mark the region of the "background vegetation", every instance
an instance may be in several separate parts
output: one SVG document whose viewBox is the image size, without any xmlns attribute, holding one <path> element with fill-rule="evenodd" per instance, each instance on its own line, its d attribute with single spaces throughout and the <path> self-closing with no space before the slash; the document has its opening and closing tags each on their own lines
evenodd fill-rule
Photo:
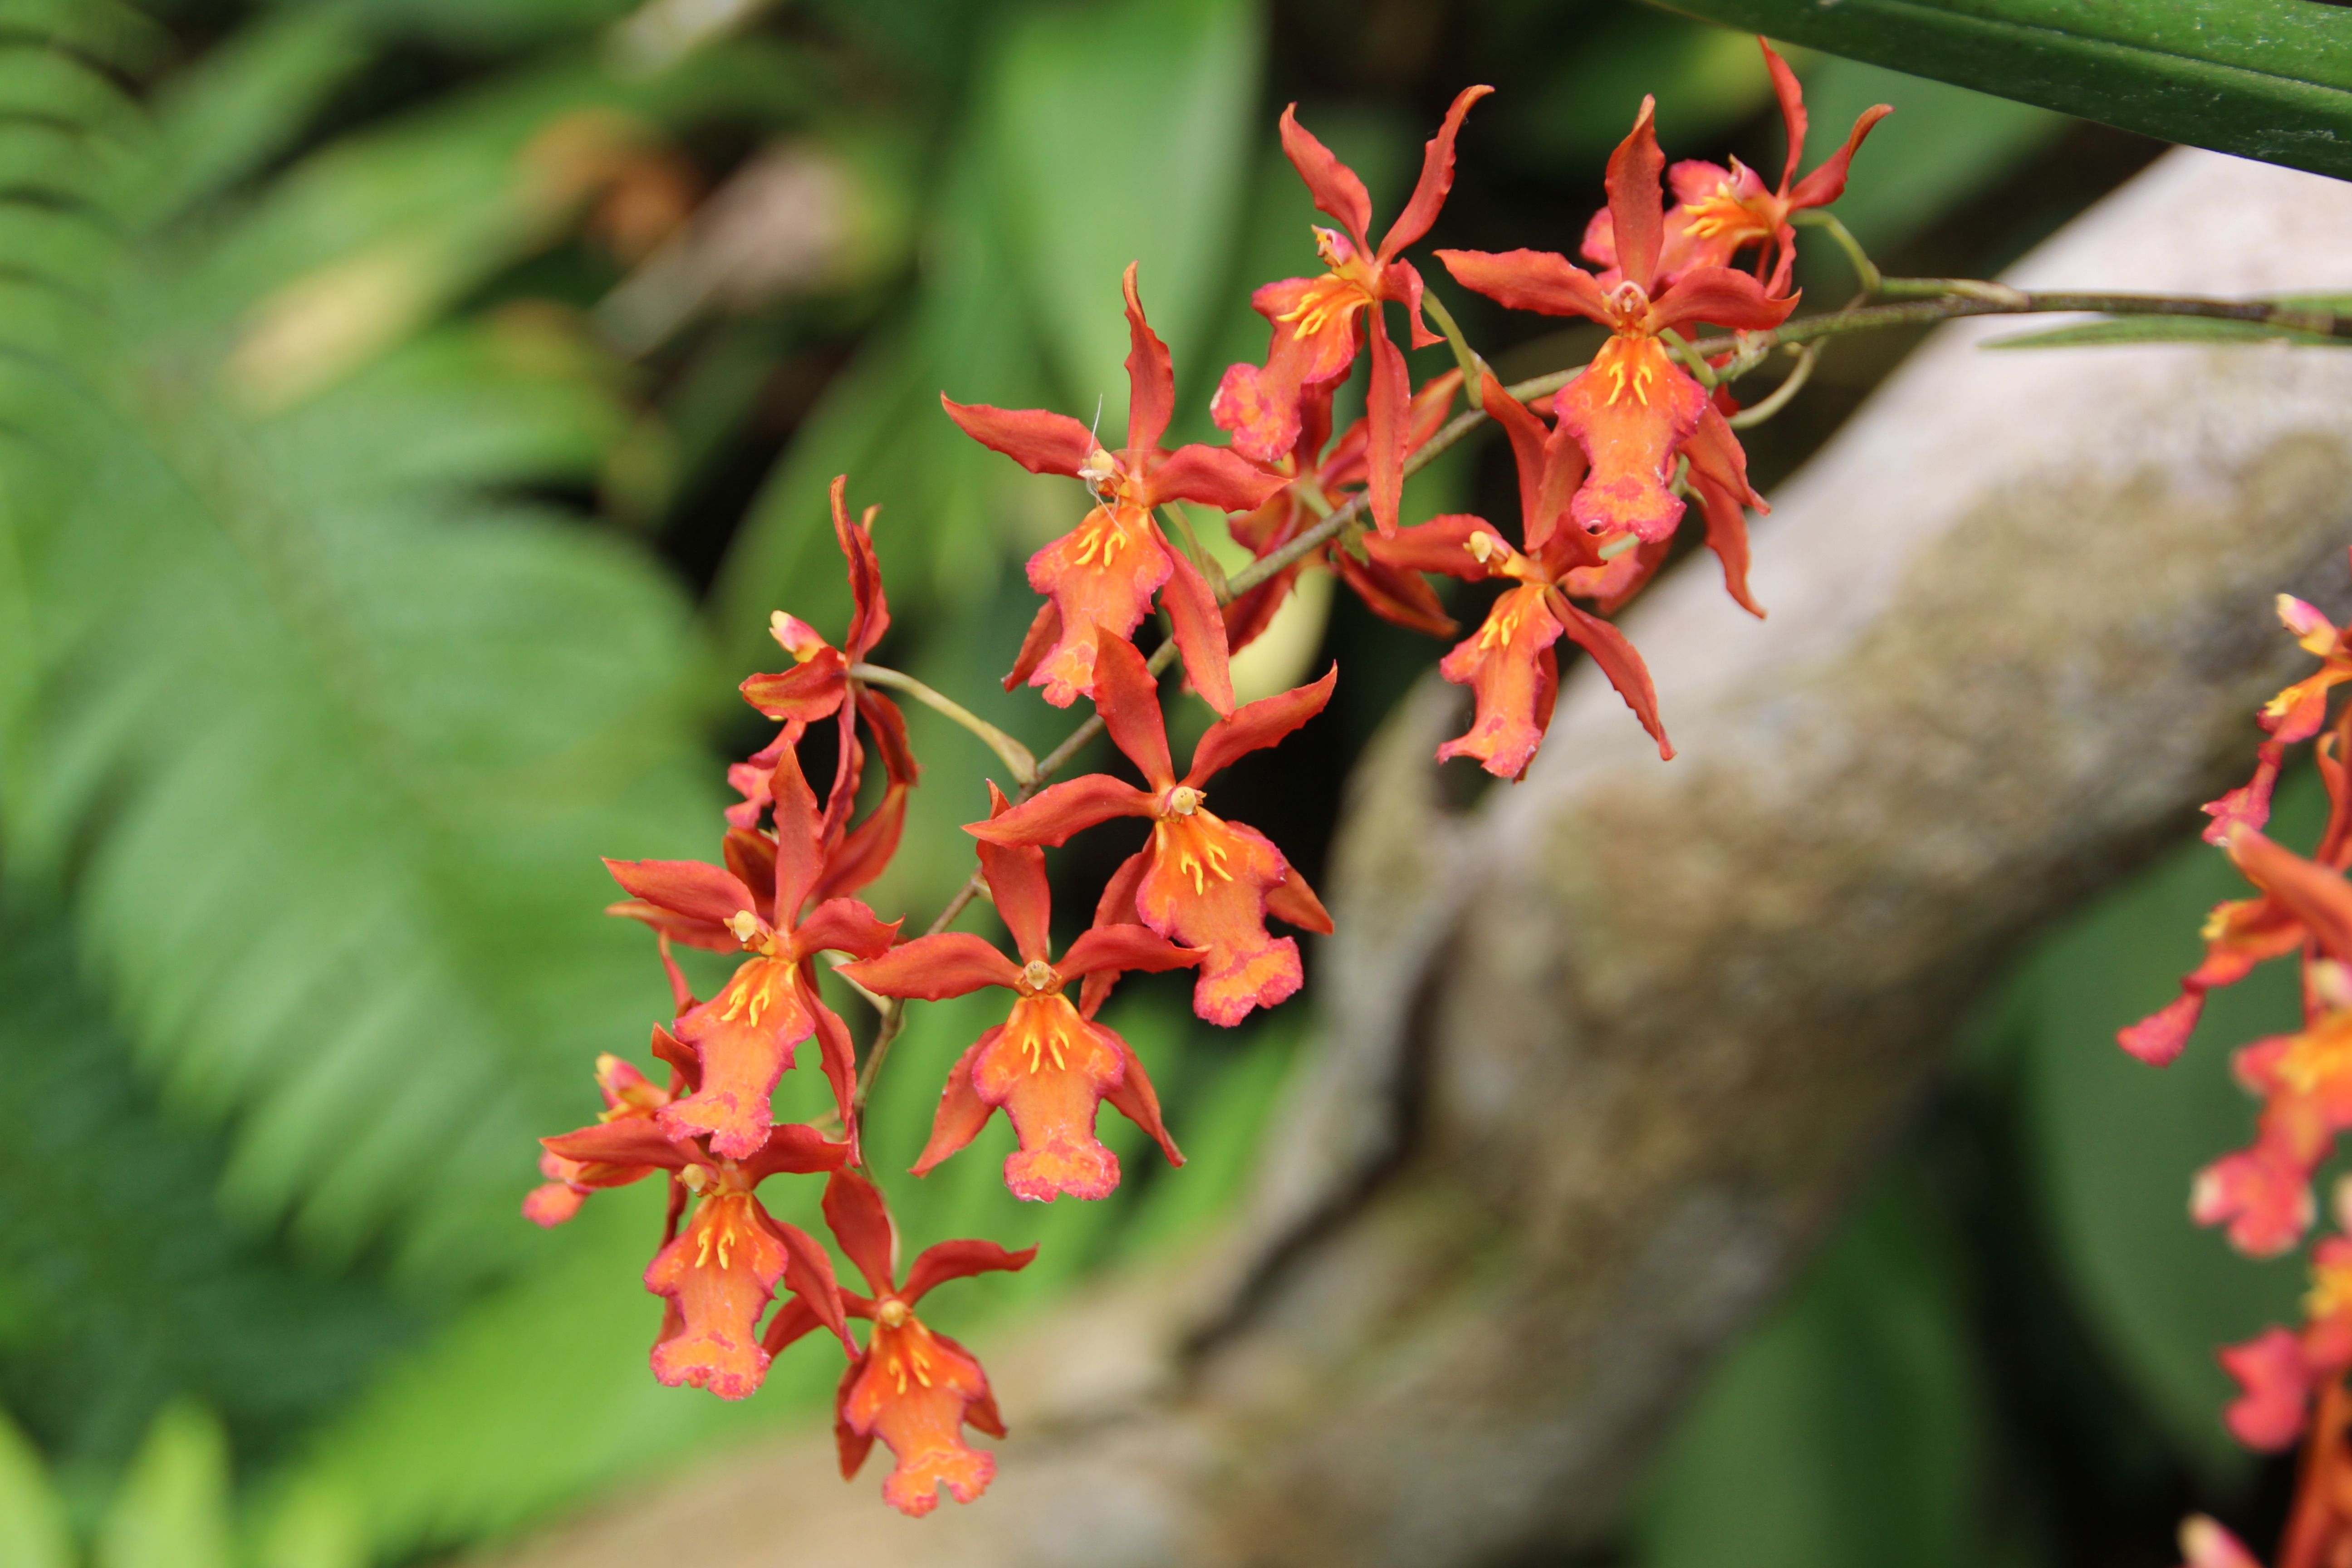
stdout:
<svg viewBox="0 0 2352 1568">
<path fill-rule="evenodd" d="M 8 0 L 0 14 L 0 1561 L 118 1568 L 341 1568 L 415 1561 L 493 1539 L 820 1405 L 833 1369 L 801 1354 L 743 1407 L 651 1383 L 648 1193 L 608 1194 L 552 1235 L 519 1220 L 538 1135 L 585 1119 L 596 1051 L 635 1052 L 667 999 L 640 931 L 606 921 L 597 857 L 706 853 L 719 756 L 756 742 L 730 685 L 762 658 L 771 606 L 838 631 L 847 607 L 821 500 L 833 473 L 884 509 L 878 537 L 899 626 L 883 655 L 1043 745 L 1066 721 L 995 688 L 1034 607 L 1019 563 L 1069 521 L 1070 498 L 959 436 L 936 395 L 1122 417 L 1118 271 L 1136 257 L 1196 436 L 1215 374 L 1265 342 L 1246 291 L 1305 261 L 1307 201 L 1274 146 L 1273 113 L 1291 99 L 1393 209 L 1426 131 L 1459 84 L 1488 80 L 1438 243 L 1573 248 L 1639 95 L 1654 90 L 1669 154 L 1777 159 L 1779 132 L 1750 39 L 1615 0 L 344 0 L 294 4 Z M 2283 1486 L 2226 1445 L 2210 1346 L 2287 1310 L 2294 1280 L 2235 1262 L 2182 1215 L 2189 1171 L 2240 1139 L 2245 1112 L 2209 1039 L 2169 1076 L 2136 1069 L 2106 1038 L 2166 994 L 2226 875 L 2184 857 L 2048 940 L 1979 1016 L 1967 1056 L 1911 1145 L 1781 1309 L 1709 1382 L 1627 1534 L 1628 1563 L 2158 1563 L 2189 1498 L 2258 1522 Z M 1823 136 L 1874 100 L 1895 103 L 1841 213 L 1894 270 L 1989 273 L 2147 161 L 2159 144 L 1872 66 L 1801 60 Z M 1307 1009 L 1226 1035 L 1196 1025 L 1175 987 L 1132 983 L 1118 1005 L 1194 1163 L 1097 1205 L 1015 1205 L 984 1149 L 893 1194 L 918 1239 L 969 1231 L 1045 1247 L 1038 1268 L 958 1303 L 978 1331 L 1100 1265 L 1176 1243 L 1235 1189 Z M 1242 676 L 1265 690 L 1336 654 L 1348 676 L 1315 742 L 1234 769 L 1222 792 L 1315 875 L 1350 761 L 1400 690 L 1443 650 L 1311 597 Z M 927 915 L 963 875 L 984 752 L 918 710 L 928 784 L 877 909 Z M 919 1009 L 874 1114 L 878 1166 L 912 1157 L 943 1066 L 978 1026 L 958 1005 Z M 1840 346 L 1797 408 L 1750 442 L 1768 492 L 1900 356 L 1891 342 Z M 1578 334 L 1540 335 L 1447 296 L 1509 376 L 1574 362 Z M 1415 481 L 1422 513 L 1510 493 L 1494 452 L 1468 451 Z M 2242 1039 L 2294 1000 L 2253 986 L 2215 1005 L 2210 1040 Z M 1850 285 L 1832 257 L 1809 258 L 1805 286 L 1833 300 Z"/>
</svg>

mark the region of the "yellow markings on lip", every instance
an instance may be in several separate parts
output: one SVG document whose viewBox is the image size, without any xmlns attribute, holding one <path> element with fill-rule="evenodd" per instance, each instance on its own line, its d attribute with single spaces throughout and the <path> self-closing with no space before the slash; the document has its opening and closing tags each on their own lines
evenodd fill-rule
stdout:
<svg viewBox="0 0 2352 1568">
<path fill-rule="evenodd" d="M 1296 337 L 1309 338 L 1323 332 L 1337 318 L 1344 326 L 1370 299 L 1362 286 L 1333 270 L 1314 281 L 1297 305 L 1275 318 L 1276 321 L 1293 325 Z"/>
<path fill-rule="evenodd" d="M 760 1024 L 762 1014 L 773 1006 L 780 969 L 788 972 L 789 966 L 780 964 L 772 960 L 759 960 L 745 965 L 730 983 L 728 1006 L 720 1013 L 720 1022 L 731 1022 L 740 1016 L 748 1015 L 748 1023 L 756 1027 Z M 746 979 L 746 973 L 756 966 L 761 972 L 755 979 Z"/>
<path fill-rule="evenodd" d="M 895 1379 L 897 1394 L 903 1396 L 908 1391 L 910 1369 L 915 1382 L 926 1389 L 933 1386 L 929 1359 L 919 1348 L 909 1346 L 902 1352 L 892 1354 L 890 1371 Z"/>
<path fill-rule="evenodd" d="M 735 1239 L 732 1208 L 709 1224 L 699 1227 L 700 1232 L 695 1266 L 698 1270 L 707 1267 L 715 1243 L 720 1271 L 727 1271 L 730 1267 L 730 1250 Z"/>
<path fill-rule="evenodd" d="M 1224 862 L 1227 858 L 1224 850 L 1213 844 L 1203 844 L 1201 848 L 1209 860 L 1205 871 L 1201 857 L 1189 852 L 1181 855 L 1179 863 L 1180 870 L 1190 872 L 1196 895 L 1204 893 L 1206 874 L 1212 872 L 1221 880 L 1232 881 L 1232 876 Z"/>
<path fill-rule="evenodd" d="M 1098 549 L 1101 556 L 1100 566 L 1109 568 L 1116 554 L 1121 547 L 1131 542 L 1112 514 L 1105 510 L 1103 523 L 1089 530 L 1082 541 L 1082 548 L 1072 563 L 1076 566 L 1086 566 L 1093 563 Z"/>
<path fill-rule="evenodd" d="M 1624 396 L 1630 388 L 1636 402 L 1646 408 L 1650 399 L 1650 388 L 1656 371 L 1655 362 L 1659 353 L 1654 342 L 1637 346 L 1622 336 L 1612 342 L 1604 352 L 1608 361 L 1606 370 L 1611 378 L 1611 388 L 1606 402 L 1612 406 Z M 1637 361 L 1629 375 L 1626 362 L 1629 358 Z"/>
<path fill-rule="evenodd" d="M 1023 1047 L 1028 1057 L 1030 1072 L 1034 1075 L 1042 1069 L 1044 1057 L 1049 1053 L 1056 1071 L 1066 1070 L 1066 1048 L 1069 1046 L 1068 1037 L 1061 1031 L 1033 1030 L 1023 1041 Z"/>
<path fill-rule="evenodd" d="M 1481 631 L 1479 644 L 1482 650 L 1498 647 L 1507 649 L 1522 617 L 1522 613 L 1515 609 L 1490 617 Z"/>
</svg>

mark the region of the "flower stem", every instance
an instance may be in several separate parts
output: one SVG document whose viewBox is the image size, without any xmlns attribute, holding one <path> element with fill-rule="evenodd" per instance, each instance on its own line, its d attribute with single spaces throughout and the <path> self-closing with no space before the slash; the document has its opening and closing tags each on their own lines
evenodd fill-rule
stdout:
<svg viewBox="0 0 2352 1568">
<path fill-rule="evenodd" d="M 1794 226 L 1821 227 L 1842 248 L 1854 270 L 1863 293 L 1867 296 L 1883 292 L 1885 280 L 1879 269 L 1864 250 L 1860 244 L 1838 217 L 1823 209 L 1809 209 L 1790 215 L 1790 221 Z"/>
<path fill-rule="evenodd" d="M 1794 346 L 1797 363 L 1781 383 L 1761 400 L 1727 418 L 1727 423 L 1734 429 L 1750 428 L 1771 418 L 1789 404 L 1808 381 L 1818 358 L 1818 346 L 1812 342 Z"/>
<path fill-rule="evenodd" d="M 1971 279 L 1884 278 L 1834 218 L 1822 224 L 1847 249 L 1869 291 L 1891 301 L 1786 322 L 1777 329 L 1700 341 L 1685 345 L 1702 364 L 1709 355 L 1806 345 L 1807 356 L 1769 396 L 1738 417 L 1750 425 L 1779 411 L 1810 375 L 1813 343 L 1852 332 L 1927 325 L 1968 316 L 2059 312 L 2189 316 L 2252 322 L 2352 342 L 2352 314 L 2299 301 L 2232 301 L 2190 296 L 2028 291 L 2000 283 Z M 1362 520 L 1369 501 L 1360 491 L 1281 546 L 1224 579 L 1216 596 L 1225 603 L 1264 583 Z M 1014 742 L 942 696 L 898 673 L 864 665 L 852 667 L 852 677 L 898 687 L 988 740 L 994 735 L 1018 750 L 998 752 L 1021 774 L 1013 755 L 1028 756 Z M 1028 800 L 1105 727 L 1098 711 L 1029 767 L 1013 799 Z M 854 1091 L 853 1114 L 861 1120 L 874 1078 L 903 1024 L 904 1004 L 894 1000 L 883 1015 Z M 1404 475 L 1415 474 L 1488 419 L 1475 406 L 1453 417 L 1403 462 Z M 1442 305 L 1424 295 L 1424 309 L 1442 326 L 1468 380 L 1482 364 Z M 1585 368 L 1579 365 L 1508 385 L 1507 394 L 1524 404 L 1559 390 Z M 977 870 L 929 926 L 927 935 L 943 931 L 985 887 Z M 1152 653 L 1147 666 L 1157 676 L 1175 661 L 1178 650 L 1171 639 Z"/>
<path fill-rule="evenodd" d="M 1462 395 L 1466 404 L 1474 407 L 1477 405 L 1482 375 L 1489 369 L 1483 359 L 1469 345 L 1459 325 L 1433 291 L 1424 290 L 1422 300 L 1423 312 L 1436 322 L 1440 331 L 1449 344 L 1464 380 Z"/>
<path fill-rule="evenodd" d="M 886 667 L 862 663 L 850 666 L 847 673 L 852 679 L 898 689 L 968 730 L 993 750 L 1012 772 L 1015 784 L 1026 789 L 1038 776 L 1035 758 L 1023 743 L 916 678 Z"/>
</svg>

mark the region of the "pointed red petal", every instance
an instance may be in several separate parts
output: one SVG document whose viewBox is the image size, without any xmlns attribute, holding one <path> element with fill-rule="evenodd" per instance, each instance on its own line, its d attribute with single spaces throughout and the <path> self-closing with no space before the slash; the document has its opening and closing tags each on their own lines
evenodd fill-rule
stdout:
<svg viewBox="0 0 2352 1568">
<path fill-rule="evenodd" d="M 929 1136 L 910 1173 L 919 1177 L 970 1144 L 982 1130 L 996 1108 L 978 1099 L 971 1083 L 972 1064 L 1002 1031 L 1002 1025 L 989 1028 L 956 1062 L 948 1074 Z"/>
<path fill-rule="evenodd" d="M 995 844 L 1058 847 L 1077 832 L 1115 817 L 1152 815 L 1152 795 L 1108 774 L 1090 774 L 1053 785 L 995 819 L 964 825 L 967 833 Z"/>
<path fill-rule="evenodd" d="M 1586 650 L 1657 742 L 1662 760 L 1671 760 L 1675 753 L 1659 718 L 1654 687 L 1644 662 L 1627 638 L 1611 624 L 1586 613 L 1555 595 L 1551 605 L 1561 618 L 1567 636 Z"/>
<path fill-rule="evenodd" d="M 992 1271 L 1019 1271 L 1034 1260 L 1037 1250 L 1034 1246 L 1015 1252 L 986 1240 L 958 1240 L 938 1243 L 920 1253 L 910 1268 L 901 1297 L 912 1306 L 939 1283 Z"/>
<path fill-rule="evenodd" d="M 1097 656 L 1097 705 L 1114 743 L 1143 774 L 1151 789 L 1164 789 L 1175 781 L 1156 683 L 1143 656 L 1129 643 L 1104 633 L 1098 637 Z"/>
<path fill-rule="evenodd" d="M 1022 971 L 990 942 L 974 934 L 950 931 L 919 937 L 875 958 L 842 966 L 841 973 L 857 984 L 884 995 L 935 1001 L 963 995 L 987 986 L 1017 987 Z M 1042 859 L 1042 851 L 1027 851 Z"/>
<path fill-rule="evenodd" d="M 1141 919 L 1137 906 L 1137 891 L 1150 862 L 1150 850 L 1148 847 L 1127 858 L 1110 877 L 1099 896 L 1094 917 L 1094 928 L 1133 923 Z M 1114 989 L 1120 972 L 1113 970 L 1097 970 L 1085 975 L 1081 990 L 1080 1009 L 1083 1016 L 1093 1017 Z"/>
<path fill-rule="evenodd" d="M 1494 90 L 1491 86 L 1475 85 L 1463 89 L 1453 101 L 1437 133 L 1425 144 L 1423 167 L 1408 203 L 1381 243 L 1377 259 L 1385 262 L 1425 235 L 1433 223 L 1452 185 L 1454 164 L 1454 143 L 1465 116 L 1473 104 Z"/>
<path fill-rule="evenodd" d="M 806 662 L 776 673 L 756 673 L 741 682 L 739 689 L 745 700 L 765 716 L 782 721 L 813 722 L 835 713 L 845 692 L 845 661 L 839 650 L 825 647 Z"/>
<path fill-rule="evenodd" d="M 854 1357 L 857 1350 L 847 1330 L 844 1305 L 830 1256 L 815 1239 L 799 1227 L 774 1220 L 754 1198 L 754 1210 L 783 1244 L 786 1260 L 782 1280 L 792 1294 L 791 1305 L 798 1306 L 839 1337 L 846 1352 Z M 762 1336 L 762 1346 L 767 1349 L 767 1336 Z"/>
<path fill-rule="evenodd" d="M 1783 175 L 1779 189 L 1787 192 L 1799 166 L 1808 131 L 1808 118 L 1799 81 L 1786 61 L 1761 36 L 1757 40 L 1762 52 L 1784 120 L 1788 144 Z"/>
<path fill-rule="evenodd" d="M 1511 309 L 1557 316 L 1580 316 L 1607 324 L 1612 321 L 1605 290 L 1593 276 L 1556 253 L 1520 249 L 1504 253 L 1440 249 L 1435 253 L 1457 282 Z"/>
<path fill-rule="evenodd" d="M 1744 450 L 1720 412 L 1710 404 L 1703 412 L 1695 433 L 1683 447 L 1690 458 L 1689 482 L 1701 500 L 1706 524 L 1706 542 L 1722 563 L 1727 589 L 1737 603 L 1760 619 L 1765 614 L 1749 594 L 1747 580 L 1750 557 L 1745 507 L 1759 500 L 1748 483 Z"/>
<path fill-rule="evenodd" d="M 774 925 L 789 928 L 813 889 L 824 872 L 824 818 L 795 752 L 788 748 L 780 754 L 771 782 L 777 849 L 774 891 Z"/>
<path fill-rule="evenodd" d="M 1851 160 L 1873 127 L 1892 111 L 1890 105 L 1880 104 L 1865 110 L 1856 120 L 1840 151 L 1797 183 L 1789 198 L 1791 210 L 1819 207 L 1831 204 L 1842 196 L 1848 180 Z"/>
<path fill-rule="evenodd" d="M 1294 866 L 1281 883 L 1267 892 L 1265 902 L 1266 913 L 1291 925 L 1320 934 L 1329 935 L 1335 928 L 1332 918 L 1319 899 Z"/>
<path fill-rule="evenodd" d="M 1105 1100 L 1153 1139 L 1171 1165 L 1181 1167 L 1186 1161 L 1164 1125 L 1158 1097 L 1141 1061 L 1129 1044 L 1115 1031 L 1098 1023 L 1088 1026 L 1115 1047 L 1121 1057 L 1124 1069 L 1119 1084 L 1105 1096 Z"/>
<path fill-rule="evenodd" d="M 893 782 L 873 812 L 844 838 L 826 859 L 824 874 L 809 895 L 823 901 L 850 894 L 872 883 L 887 869 L 902 837 L 908 792 L 906 784 Z"/>
<path fill-rule="evenodd" d="M 1297 123 L 1295 103 L 1286 106 L 1279 121 L 1279 135 L 1285 152 L 1307 185 L 1318 208 L 1341 224 L 1360 252 L 1369 253 L 1371 247 L 1367 235 L 1371 214 L 1369 196 L 1360 178 L 1313 135 Z"/>
<path fill-rule="evenodd" d="M 857 1267 L 876 1297 L 892 1294 L 897 1281 L 898 1237 L 880 1192 L 865 1176 L 845 1169 L 830 1175 L 822 1201 L 823 1213 L 844 1253 Z"/>
<path fill-rule="evenodd" d="M 1513 453 L 1522 510 L 1523 536 L 1529 552 L 1540 549 L 1551 534 L 1555 519 L 1542 513 L 1549 456 L 1548 443 L 1552 432 L 1489 373 L 1481 376 L 1480 405 L 1505 431 Z"/>
<path fill-rule="evenodd" d="M 820 952 L 835 951 L 863 958 L 877 956 L 890 949 L 901 921 L 882 922 L 864 902 L 852 899 L 832 899 L 816 906 L 793 931 L 793 949 L 794 957 L 805 957 Z"/>
<path fill-rule="evenodd" d="M 1232 449 L 1190 443 L 1176 449 L 1150 469 L 1147 485 L 1152 505 L 1178 500 L 1193 501 L 1229 513 L 1255 510 L 1290 482 L 1283 475 L 1266 472 Z"/>
<path fill-rule="evenodd" d="M 1391 567 L 1378 560 L 1362 563 L 1342 550 L 1331 555 L 1332 568 L 1371 612 L 1392 624 L 1430 636 L 1444 637 L 1453 635 L 1459 629 L 1426 581 L 1417 574 Z"/>
<path fill-rule="evenodd" d="M 1771 296 L 1759 280 L 1747 273 L 1722 267 L 1698 267 L 1687 272 L 1654 302 L 1650 321 L 1660 330 L 1705 323 L 1737 331 L 1760 330 L 1780 325 L 1796 309 L 1797 298 Z"/>
<path fill-rule="evenodd" d="M 1128 464 L 1131 472 L 1141 472 L 1155 453 L 1172 416 L 1174 387 L 1171 359 L 1166 344 L 1148 324 L 1137 289 L 1138 263 L 1130 262 L 1123 276 L 1122 288 L 1131 345 L 1125 365 L 1131 385 L 1128 426 Z"/>
<path fill-rule="evenodd" d="M 736 914 L 756 910 L 750 889 L 729 871 L 701 862 L 656 860 L 618 861 L 607 858 L 604 863 L 615 879 L 635 897 L 691 921 L 723 926 Z"/>
<path fill-rule="evenodd" d="M 1405 444 L 1409 431 L 1410 380 L 1402 354 L 1387 337 L 1384 322 L 1376 316 L 1368 322 L 1368 339 L 1370 353 L 1370 376 L 1368 392 L 1368 440 L 1366 454 L 1370 509 L 1381 535 L 1392 535 L 1399 526 Z"/>
<path fill-rule="evenodd" d="M 1187 677 L 1195 691 L 1221 716 L 1232 712 L 1234 703 L 1223 615 L 1212 588 L 1190 558 L 1161 538 L 1173 571 L 1160 596 Z"/>
<path fill-rule="evenodd" d="M 1196 747 L 1191 769 L 1182 782 L 1197 787 L 1244 754 L 1276 744 L 1323 710 L 1336 687 L 1337 663 L 1319 680 L 1249 703 L 1228 718 L 1212 724 Z"/>
<path fill-rule="evenodd" d="M 1482 518 L 1470 514 L 1445 514 L 1406 529 L 1389 538 L 1371 537 L 1365 540 L 1366 551 L 1375 563 L 1398 571 L 1435 572 L 1470 581 L 1482 581 L 1488 575 L 1487 566 L 1468 550 L 1468 541 L 1473 534 L 1486 532 L 1499 540 L 1502 533 Z"/>
<path fill-rule="evenodd" d="M 1610 157 L 1605 181 L 1621 270 L 1624 278 L 1648 291 L 1652 290 L 1663 239 L 1663 157 L 1654 135 L 1654 98 L 1645 95 L 1632 131 Z"/>
<path fill-rule="evenodd" d="M 1163 972 L 1196 963 L 1203 955 L 1202 950 L 1178 946 L 1144 926 L 1130 922 L 1091 927 L 1076 940 L 1055 970 L 1066 980 L 1103 972 Z"/>
<path fill-rule="evenodd" d="M 830 510 L 837 543 L 845 557 L 854 608 L 844 647 L 849 660 L 863 659 L 880 641 L 891 625 L 878 563 L 867 528 L 849 518 L 845 504 L 846 474 L 834 479 L 830 491 Z"/>
<path fill-rule="evenodd" d="M 1030 846 L 1005 846 L 982 840 L 977 852 L 991 894 L 991 900 L 1013 939 L 1017 952 L 1024 961 L 1046 958 L 1050 950 L 1051 893 L 1042 849 Z M 991 821 L 1003 816 L 1012 805 L 992 780 L 988 782 L 991 802 Z"/>
<path fill-rule="evenodd" d="M 843 1168 L 848 1151 L 845 1143 L 827 1140 L 813 1127 L 803 1124 L 777 1124 L 771 1129 L 770 1138 L 761 1150 L 742 1163 L 743 1172 L 755 1182 L 773 1174 L 804 1174 L 827 1173 Z"/>
<path fill-rule="evenodd" d="M 966 433 L 987 447 L 1011 458 L 1034 473 L 1075 477 L 1098 444 L 1087 425 L 1066 416 L 1044 410 L 1006 410 L 985 405 L 964 405 L 941 395 L 941 403 L 947 413 Z"/>
<path fill-rule="evenodd" d="M 699 1158 L 694 1152 L 671 1141 L 654 1121 L 641 1118 L 631 1118 L 595 1124 L 541 1141 L 545 1148 L 566 1159 L 583 1164 L 646 1166 L 677 1171 Z"/>
<path fill-rule="evenodd" d="M 1040 608 L 1025 636 L 1012 669 L 1002 680 L 1003 689 L 1009 691 L 1029 682 L 1038 667 L 1062 639 L 1062 627 L 1058 604 L 1049 598 Z"/>
</svg>

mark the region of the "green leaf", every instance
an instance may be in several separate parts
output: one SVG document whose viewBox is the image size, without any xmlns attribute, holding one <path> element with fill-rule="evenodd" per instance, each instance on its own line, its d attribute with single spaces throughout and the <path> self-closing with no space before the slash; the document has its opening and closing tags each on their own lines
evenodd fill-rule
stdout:
<svg viewBox="0 0 2352 1568">
<path fill-rule="evenodd" d="M 1807 167 L 1827 156 L 1862 112 L 1879 103 L 1892 104 L 1895 112 L 1879 123 L 1854 161 L 1846 192 L 1833 210 L 1868 252 L 1901 244 L 1958 204 L 1979 193 L 2053 140 L 2069 124 L 2065 117 L 2030 105 L 1850 59 L 1822 58 L 1807 66 L 1802 78 L 1811 120 Z M 1815 253 L 1832 267 L 1839 289 L 1851 284 L 1844 259 Z M 1762 78 L 1761 63 L 1750 39 L 1750 68 Z"/>
<path fill-rule="evenodd" d="M 2307 0 L 2203 0 L 2194 5 L 2148 3 L 2087 5 L 2075 0 L 1671 0 L 1674 9 L 1789 41 L 2155 136 L 2341 177 L 2352 175 L 2352 37 L 2338 9 Z"/>
<path fill-rule="evenodd" d="M 1636 1512 L 1634 1561 L 1645 1568 L 1874 1568 L 1880 1564 L 1964 1568 L 1985 1557 L 1974 1511 L 1982 1470 L 1985 1415 L 1948 1238 L 1913 1176 L 1898 1170 L 1853 1212 L 1790 1297 L 1716 1369 L 1654 1468 Z"/>
<path fill-rule="evenodd" d="M 1218 308 L 1258 134 L 1255 117 L 1263 21 L 1255 0 L 1127 0 L 1093 10 L 1039 9 L 1009 37 L 981 118 L 992 186 L 1004 208 L 1003 225 L 1036 321 L 1049 346 L 1066 411 L 1087 419 L 1100 395 L 1108 431 L 1121 429 L 1128 386 L 1121 366 L 1129 348 L 1118 279 L 1129 261 L 1139 261 L 1139 289 L 1192 401 L 1205 395 L 1220 368 L 1196 363 Z M 984 388 L 965 396 L 997 402 Z"/>
<path fill-rule="evenodd" d="M 40 1455 L 5 1415 L 0 1413 L 0 1561 L 16 1568 L 75 1568 L 77 1555 L 63 1505 Z"/>
<path fill-rule="evenodd" d="M 235 1554 L 227 1445 L 218 1422 L 201 1407 L 183 1403 L 168 1406 L 156 1417 L 102 1524 L 93 1559 L 94 1568 L 232 1568 Z"/>
<path fill-rule="evenodd" d="M 1990 339 L 1979 346 L 1990 349 L 2009 349 L 2164 343 L 2218 344 L 2279 342 L 2316 346 L 2352 347 L 2352 339 L 2295 330 L 2268 323 L 2181 316 L 2137 316 L 2108 319 L 2075 325 Z"/>
</svg>

